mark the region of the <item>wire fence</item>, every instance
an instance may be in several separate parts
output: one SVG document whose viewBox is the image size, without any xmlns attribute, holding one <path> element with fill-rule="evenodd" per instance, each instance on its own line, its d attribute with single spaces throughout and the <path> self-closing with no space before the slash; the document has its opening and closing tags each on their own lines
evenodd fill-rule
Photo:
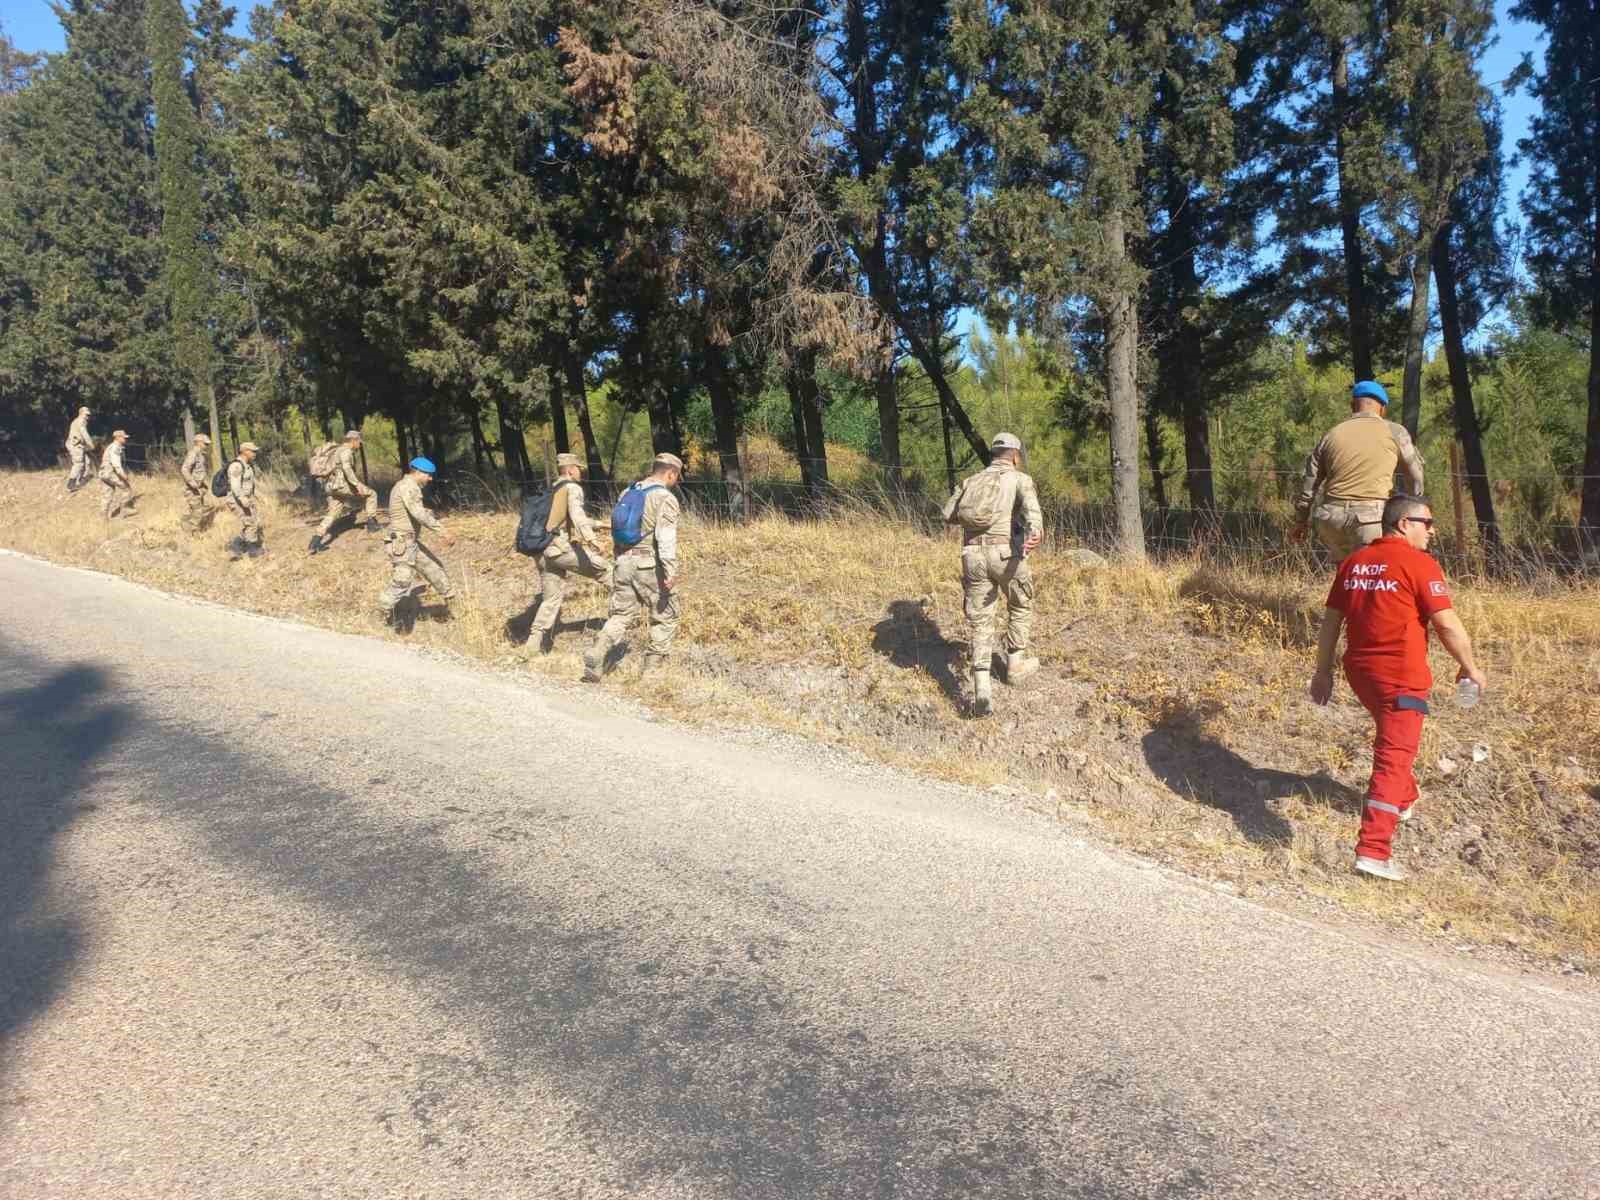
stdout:
<svg viewBox="0 0 1600 1200">
<path fill-rule="evenodd" d="M 1146 479 L 1141 513 L 1146 551 L 1155 560 L 1196 559 L 1227 566 L 1245 566 L 1316 574 L 1332 569 L 1331 556 L 1311 538 L 1298 545 L 1289 539 L 1294 511 L 1281 482 L 1300 479 L 1300 472 L 1261 466 L 1247 474 L 1273 484 L 1280 499 L 1277 508 L 1201 508 L 1155 505 Z M 678 489 L 685 508 L 703 522 L 736 523 L 768 515 L 794 520 L 847 522 L 868 517 L 889 521 L 926 535 L 942 528 L 939 498 L 917 484 L 895 487 L 881 479 L 843 484 L 760 478 L 738 483 L 719 478 L 684 478 Z M 1433 551 L 1454 577 L 1509 579 L 1531 585 L 1600 577 L 1600 548 L 1585 545 L 1576 522 L 1554 519 L 1502 521 L 1500 544 L 1486 545 L 1468 502 L 1465 513 L 1455 514 L 1449 496 L 1434 496 L 1435 510 L 1459 519 L 1440 519 Z M 1047 529 L 1046 549 L 1084 548 L 1109 557 L 1120 549 L 1119 526 L 1111 499 L 1068 500 L 1045 493 L 1041 498 Z M 543 476 L 525 482 L 500 472 L 442 471 L 430 491 L 442 509 L 515 512 L 524 497 L 545 487 Z M 130 442 L 129 467 L 159 475 L 174 471 L 184 447 L 172 442 Z M 284 490 L 320 504 L 321 490 L 298 463 L 275 463 L 268 449 L 257 466 L 295 483 Z M 585 494 L 601 516 L 626 482 L 588 480 Z M 51 462 L 48 455 L 9 455 L 11 466 L 22 469 L 66 468 L 65 455 L 58 452 Z M 1551 473 L 1490 477 L 1503 490 L 1531 483 L 1548 487 Z M 1576 490 L 1586 478 L 1562 476 L 1562 485 Z M 399 474 L 392 465 L 379 475 Z"/>
</svg>

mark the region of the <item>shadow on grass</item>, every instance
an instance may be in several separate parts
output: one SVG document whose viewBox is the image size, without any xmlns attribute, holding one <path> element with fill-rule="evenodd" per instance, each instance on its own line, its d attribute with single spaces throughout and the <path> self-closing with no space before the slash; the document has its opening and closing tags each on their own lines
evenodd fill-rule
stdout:
<svg viewBox="0 0 1600 1200">
<path fill-rule="evenodd" d="M 1342 811 L 1357 812 L 1360 798 L 1355 791 L 1323 772 L 1311 775 L 1257 767 L 1201 730 L 1189 714 L 1166 719 L 1143 736 L 1142 748 L 1147 765 L 1155 776 L 1183 798 L 1227 813 L 1247 840 L 1260 845 L 1287 845 L 1292 839 L 1292 825 L 1270 808 L 1270 801 L 1298 795 Z"/>
<path fill-rule="evenodd" d="M 903 599 L 890 602 L 887 616 L 873 627 L 873 651 L 888 658 L 897 668 L 923 671 L 936 682 L 944 694 L 964 713 L 968 710 L 960 680 L 960 670 L 964 666 L 965 654 L 962 644 L 946 638 L 918 601 Z"/>
<path fill-rule="evenodd" d="M 1254 585 L 1210 567 L 1202 567 L 1187 577 L 1178 588 L 1182 598 L 1214 606 L 1230 624 L 1237 625 L 1256 619 L 1270 622 L 1288 645 L 1302 647 L 1315 645 L 1322 616 L 1321 603 L 1307 603 L 1302 593 L 1285 588 L 1273 589 Z"/>
</svg>

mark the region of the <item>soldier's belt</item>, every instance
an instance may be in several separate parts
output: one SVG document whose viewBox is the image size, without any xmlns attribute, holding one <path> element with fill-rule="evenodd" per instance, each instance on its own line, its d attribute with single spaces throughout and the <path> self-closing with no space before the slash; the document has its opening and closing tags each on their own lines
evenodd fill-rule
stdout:
<svg viewBox="0 0 1600 1200">
<path fill-rule="evenodd" d="M 981 546 L 998 545 L 1009 545 L 1013 539 L 1008 535 L 979 535 L 965 539 L 964 545 L 968 546 L 977 545 Z"/>
<path fill-rule="evenodd" d="M 647 556 L 654 557 L 654 547 L 649 545 L 634 546 L 622 552 L 626 555 Z"/>
</svg>

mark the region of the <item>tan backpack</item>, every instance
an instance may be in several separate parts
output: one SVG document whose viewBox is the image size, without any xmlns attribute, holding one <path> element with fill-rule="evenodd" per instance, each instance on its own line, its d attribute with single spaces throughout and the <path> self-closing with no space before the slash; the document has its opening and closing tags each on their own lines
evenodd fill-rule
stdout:
<svg viewBox="0 0 1600 1200">
<path fill-rule="evenodd" d="M 338 443 L 328 442 L 317 447 L 310 456 L 308 471 L 312 478 L 321 481 L 329 480 L 338 470 Z"/>
<path fill-rule="evenodd" d="M 990 529 L 999 519 L 1011 515 L 1005 511 L 1008 492 L 1008 472 L 986 470 L 972 477 L 964 484 L 954 514 L 966 532 L 975 533 Z"/>
</svg>

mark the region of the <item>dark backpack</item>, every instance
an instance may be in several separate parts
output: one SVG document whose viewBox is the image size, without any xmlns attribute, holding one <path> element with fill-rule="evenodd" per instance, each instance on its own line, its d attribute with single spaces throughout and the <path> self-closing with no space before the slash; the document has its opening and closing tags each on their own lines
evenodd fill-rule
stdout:
<svg viewBox="0 0 1600 1200">
<path fill-rule="evenodd" d="M 659 489 L 663 485 L 636 483 L 627 490 L 613 509 L 611 516 L 611 528 L 614 545 L 618 552 L 630 549 L 639 544 L 643 537 L 642 525 L 645 501 L 648 492 Z"/>
<path fill-rule="evenodd" d="M 213 477 L 211 483 L 211 491 L 213 496 L 220 498 L 229 497 L 230 489 L 228 474 L 232 461 L 222 467 Z"/>
<path fill-rule="evenodd" d="M 556 490 L 567 481 L 563 481 L 554 487 L 527 498 L 522 508 L 515 539 L 515 548 L 518 553 L 532 557 L 539 557 L 553 540 L 554 532 L 547 527 Z"/>
</svg>

